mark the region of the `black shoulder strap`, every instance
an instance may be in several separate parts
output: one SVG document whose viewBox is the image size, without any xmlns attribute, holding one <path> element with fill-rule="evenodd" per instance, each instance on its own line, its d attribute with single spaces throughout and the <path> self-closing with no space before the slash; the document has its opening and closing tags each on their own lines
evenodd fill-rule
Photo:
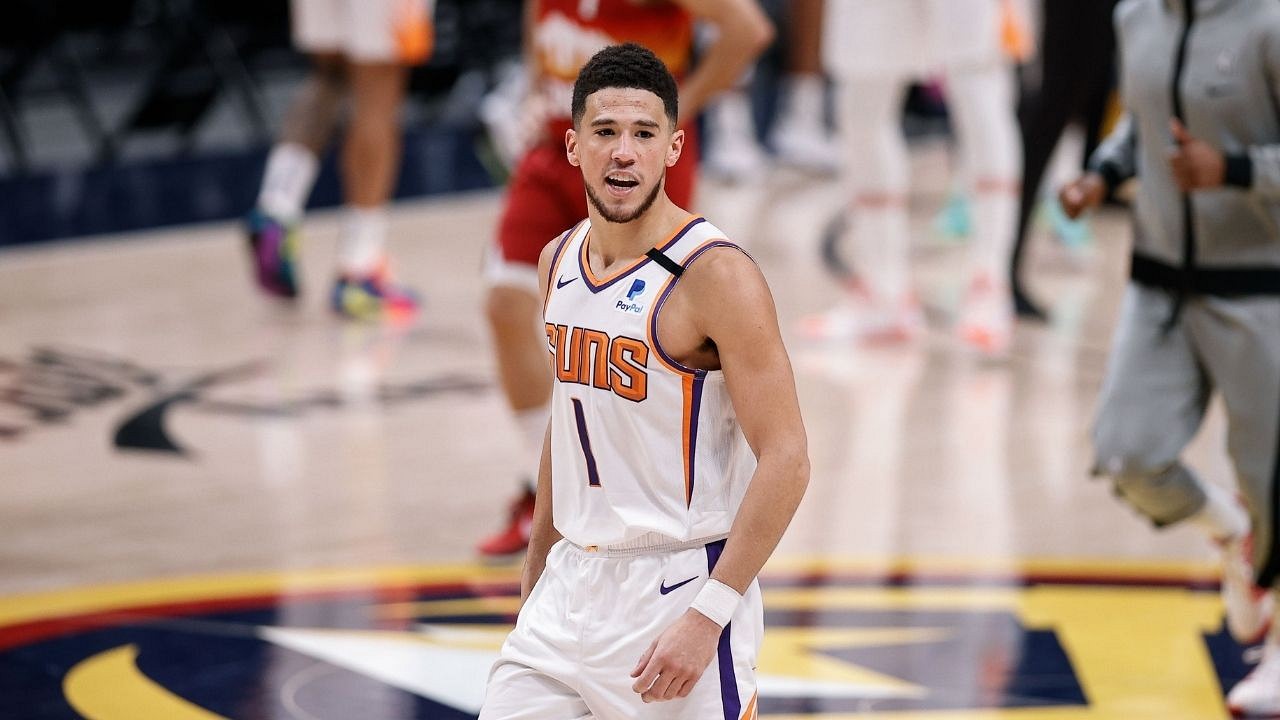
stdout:
<svg viewBox="0 0 1280 720">
<path fill-rule="evenodd" d="M 683 274 L 684 268 L 656 248 L 651 248 L 645 253 L 648 257 L 678 278 Z"/>
</svg>

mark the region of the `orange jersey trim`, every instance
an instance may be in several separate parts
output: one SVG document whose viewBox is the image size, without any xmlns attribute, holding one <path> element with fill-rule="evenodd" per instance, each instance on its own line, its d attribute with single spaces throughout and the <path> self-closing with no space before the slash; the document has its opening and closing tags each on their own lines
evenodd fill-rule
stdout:
<svg viewBox="0 0 1280 720">
<path fill-rule="evenodd" d="M 580 247 L 580 261 L 583 272 L 586 278 L 592 285 L 599 287 L 611 283 L 633 271 L 650 260 L 647 256 L 643 255 L 624 268 L 615 271 L 604 279 L 597 278 L 591 267 L 589 260 L 589 244 L 591 240 L 591 235 L 589 230 Z M 698 220 L 701 217 L 693 214 L 687 214 L 674 230 L 660 243 L 654 246 L 660 250 L 664 249 L 686 230 L 694 220 Z"/>
</svg>

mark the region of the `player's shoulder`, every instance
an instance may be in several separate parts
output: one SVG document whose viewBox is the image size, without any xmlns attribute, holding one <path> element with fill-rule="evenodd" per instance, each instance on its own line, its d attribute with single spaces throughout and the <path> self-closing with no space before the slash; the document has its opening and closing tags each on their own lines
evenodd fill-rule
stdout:
<svg viewBox="0 0 1280 720">
<path fill-rule="evenodd" d="M 1251 12 L 1250 20 L 1252 24 L 1261 29 L 1268 38 L 1275 38 L 1280 35 L 1280 4 L 1270 0 L 1252 0 L 1249 4 L 1248 8 Z"/>
<path fill-rule="evenodd" d="M 689 252 L 683 261 L 684 271 L 683 281 L 699 294 L 727 296 L 743 292 L 755 285 L 764 284 L 763 276 L 753 257 L 741 246 L 734 242 L 708 221 L 699 224 Z"/>
<path fill-rule="evenodd" d="M 545 267 L 554 262 L 555 258 L 570 241 L 579 230 L 589 227 L 590 219 L 585 219 L 552 238 L 542 249 L 539 256 L 539 265 Z"/>
</svg>

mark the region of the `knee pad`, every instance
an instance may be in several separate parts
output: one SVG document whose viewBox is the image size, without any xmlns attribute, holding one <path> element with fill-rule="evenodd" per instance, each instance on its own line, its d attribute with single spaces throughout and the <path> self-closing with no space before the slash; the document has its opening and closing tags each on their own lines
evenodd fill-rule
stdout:
<svg viewBox="0 0 1280 720">
<path fill-rule="evenodd" d="M 1183 464 L 1175 463 L 1161 470 L 1147 471 L 1137 468 L 1121 468 L 1119 472 L 1113 472 L 1111 476 L 1116 494 L 1140 512 L 1150 518 L 1157 527 L 1172 525 L 1193 515 L 1203 507 L 1206 501 L 1205 492 L 1198 479 Z"/>
</svg>

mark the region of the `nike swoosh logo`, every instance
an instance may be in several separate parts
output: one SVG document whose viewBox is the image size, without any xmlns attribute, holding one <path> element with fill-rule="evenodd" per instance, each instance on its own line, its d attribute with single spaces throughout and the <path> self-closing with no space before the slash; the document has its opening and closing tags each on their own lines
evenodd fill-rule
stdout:
<svg viewBox="0 0 1280 720">
<path fill-rule="evenodd" d="M 660 593 L 664 595 L 668 594 L 683 586 L 692 582 L 701 576 L 695 576 L 670 586 L 666 585 L 664 579 L 660 584 Z"/>
<path fill-rule="evenodd" d="M 557 289 L 562 288 L 567 285 L 575 281 L 578 278 L 574 277 L 567 280 L 558 279 L 556 285 Z"/>
</svg>

